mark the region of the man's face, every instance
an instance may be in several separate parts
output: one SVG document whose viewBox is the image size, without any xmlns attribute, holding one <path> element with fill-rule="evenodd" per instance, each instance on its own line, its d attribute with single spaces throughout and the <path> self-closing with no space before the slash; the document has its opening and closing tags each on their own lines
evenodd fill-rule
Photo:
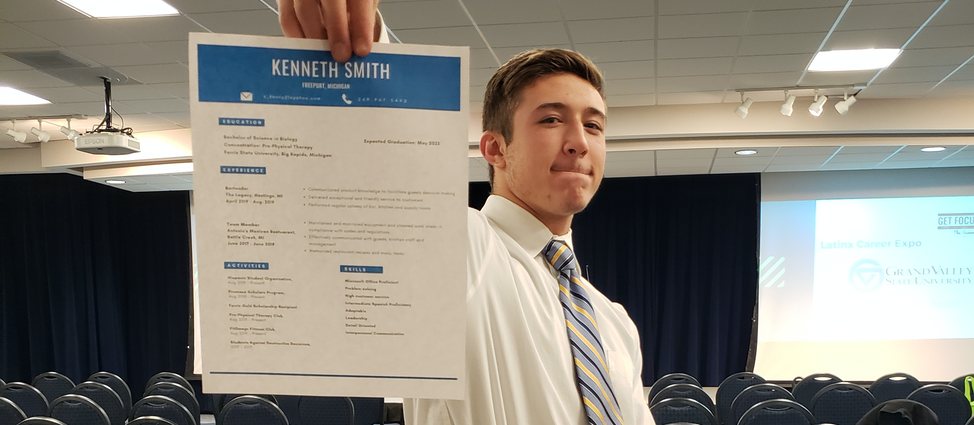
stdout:
<svg viewBox="0 0 974 425">
<path fill-rule="evenodd" d="M 603 176 L 605 155 L 605 104 L 599 93 L 590 83 L 572 74 L 554 74 L 542 77 L 522 90 L 519 103 L 513 115 L 511 140 L 499 147 L 503 154 L 503 162 L 495 165 L 495 193 L 504 196 L 525 208 L 554 231 L 552 224 L 565 221 L 570 226 L 571 217 L 585 208 L 596 192 Z"/>
</svg>

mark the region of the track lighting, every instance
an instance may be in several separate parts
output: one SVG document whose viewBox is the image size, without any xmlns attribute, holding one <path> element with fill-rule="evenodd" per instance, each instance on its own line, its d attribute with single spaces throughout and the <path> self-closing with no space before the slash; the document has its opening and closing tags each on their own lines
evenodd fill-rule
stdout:
<svg viewBox="0 0 974 425">
<path fill-rule="evenodd" d="M 816 95 L 815 100 L 808 108 L 809 113 L 813 116 L 818 117 L 823 113 L 824 106 L 828 99 L 827 96 L 820 96 Z"/>
<path fill-rule="evenodd" d="M 44 143 L 48 142 L 52 136 L 48 133 L 38 128 L 31 128 L 30 131 L 38 140 L 39 142 Z"/>
<path fill-rule="evenodd" d="M 749 97 L 742 101 L 741 105 L 738 106 L 735 111 L 738 116 L 743 119 L 747 117 L 749 112 L 749 109 L 753 103 L 753 100 Z M 743 93 L 742 96 L 743 98 Z"/>
<path fill-rule="evenodd" d="M 780 109 L 780 113 L 785 116 L 791 116 L 793 112 L 793 106 L 796 100 L 797 99 L 795 95 L 791 95 L 785 92 L 786 98 L 785 102 L 781 105 Z"/>
<path fill-rule="evenodd" d="M 13 128 L 6 130 L 6 134 L 14 139 L 17 143 L 25 143 L 27 135 L 27 133 L 18 131 Z"/>
<path fill-rule="evenodd" d="M 70 120 L 68 120 L 68 126 L 58 126 L 60 132 L 66 136 L 69 140 L 73 141 L 80 136 L 80 133 L 70 128 Z"/>
<path fill-rule="evenodd" d="M 848 112 L 850 107 L 858 101 L 854 95 L 848 97 L 841 101 L 837 102 L 834 106 L 835 110 L 841 115 L 846 115 Z"/>
</svg>

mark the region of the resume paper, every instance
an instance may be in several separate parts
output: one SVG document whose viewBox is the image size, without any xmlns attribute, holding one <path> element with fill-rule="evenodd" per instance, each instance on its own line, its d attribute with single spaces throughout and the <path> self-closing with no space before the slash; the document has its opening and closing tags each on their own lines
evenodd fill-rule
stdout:
<svg viewBox="0 0 974 425">
<path fill-rule="evenodd" d="M 372 54 L 343 63 L 333 60 L 323 41 L 215 34 L 190 34 L 190 62 L 194 189 L 204 392 L 461 399 L 463 395 L 466 259 L 468 84 L 468 48 L 377 44 Z"/>
</svg>

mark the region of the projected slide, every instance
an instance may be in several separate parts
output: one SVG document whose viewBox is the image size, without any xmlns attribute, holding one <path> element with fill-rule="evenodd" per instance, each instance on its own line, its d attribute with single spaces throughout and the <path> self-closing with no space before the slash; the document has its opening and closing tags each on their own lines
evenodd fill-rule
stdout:
<svg viewBox="0 0 974 425">
<path fill-rule="evenodd" d="M 762 204 L 761 255 L 757 370 L 779 371 L 768 364 L 777 356 L 819 356 L 811 362 L 818 369 L 805 372 L 832 372 L 844 366 L 833 366 L 829 359 L 834 355 L 856 355 L 881 367 L 895 367 L 875 358 L 891 358 L 941 345 L 947 350 L 969 350 L 974 340 L 974 215 L 974 196 L 854 199 L 766 202 Z M 865 374 L 867 381 L 896 370 L 887 369 Z M 905 359 L 899 370 L 913 364 Z M 797 375 L 792 373 L 779 378 L 790 379 Z M 857 379 L 840 374 L 843 379 Z"/>
</svg>

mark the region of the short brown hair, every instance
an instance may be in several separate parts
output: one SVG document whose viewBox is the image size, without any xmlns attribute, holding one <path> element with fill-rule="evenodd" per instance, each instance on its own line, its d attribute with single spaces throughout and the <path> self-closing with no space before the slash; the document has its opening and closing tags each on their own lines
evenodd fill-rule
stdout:
<svg viewBox="0 0 974 425">
<path fill-rule="evenodd" d="M 510 143 L 513 129 L 513 114 L 519 103 L 521 91 L 540 78 L 548 75 L 565 73 L 575 75 L 589 82 L 604 99 L 602 75 L 594 63 L 579 53 L 563 49 L 535 49 L 520 53 L 509 60 L 497 70 L 488 83 L 485 91 L 482 120 L 483 131 L 492 131 L 500 133 L 504 138 L 506 143 Z M 490 183 L 493 183 L 493 167 L 489 166 Z"/>
</svg>

